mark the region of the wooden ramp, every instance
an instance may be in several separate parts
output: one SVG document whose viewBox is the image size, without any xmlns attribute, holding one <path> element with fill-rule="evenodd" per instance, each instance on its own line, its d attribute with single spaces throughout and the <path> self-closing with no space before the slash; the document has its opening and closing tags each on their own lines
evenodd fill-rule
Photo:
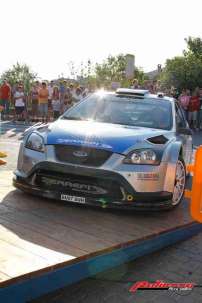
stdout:
<svg viewBox="0 0 202 303">
<path fill-rule="evenodd" d="M 181 206 L 173 211 L 156 213 L 142 213 L 99 209 L 74 205 L 63 202 L 38 198 L 22 193 L 11 186 L 12 173 L 7 171 L 0 171 L 0 302 L 26 302 L 36 297 L 97 273 L 174 243 L 187 238 L 202 230 L 202 225 L 192 222 L 189 214 L 187 200 Z"/>
</svg>

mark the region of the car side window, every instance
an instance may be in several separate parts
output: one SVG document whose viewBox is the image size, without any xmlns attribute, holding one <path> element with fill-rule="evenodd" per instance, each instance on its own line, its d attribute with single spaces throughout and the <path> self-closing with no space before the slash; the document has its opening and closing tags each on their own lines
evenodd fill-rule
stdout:
<svg viewBox="0 0 202 303">
<path fill-rule="evenodd" d="M 177 128 L 186 128 L 186 124 L 185 119 L 181 110 L 178 104 L 176 102 L 175 104 L 175 110 L 176 122 Z"/>
</svg>

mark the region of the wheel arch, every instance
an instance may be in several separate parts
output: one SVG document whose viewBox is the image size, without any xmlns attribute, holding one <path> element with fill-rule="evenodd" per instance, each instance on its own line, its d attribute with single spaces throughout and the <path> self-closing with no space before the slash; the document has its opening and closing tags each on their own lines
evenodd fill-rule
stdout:
<svg viewBox="0 0 202 303">
<path fill-rule="evenodd" d="M 167 165 L 164 182 L 164 190 L 169 192 L 173 193 L 174 186 L 175 182 L 176 169 L 176 165 L 179 158 L 179 157 L 183 159 L 183 147 L 181 142 L 177 141 L 173 143 L 167 148 L 167 149 L 164 156 L 164 160 L 167 164 Z"/>
<path fill-rule="evenodd" d="M 169 145 L 164 153 L 163 160 L 164 161 L 168 163 L 174 163 L 176 164 L 179 157 L 180 156 L 183 160 L 183 147 L 181 142 L 179 141 L 175 141 L 177 142 L 173 142 Z"/>
</svg>

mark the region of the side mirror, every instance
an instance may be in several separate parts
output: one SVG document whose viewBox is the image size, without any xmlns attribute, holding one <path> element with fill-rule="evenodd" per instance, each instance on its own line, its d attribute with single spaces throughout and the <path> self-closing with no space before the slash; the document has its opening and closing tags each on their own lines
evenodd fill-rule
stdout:
<svg viewBox="0 0 202 303">
<path fill-rule="evenodd" d="M 180 134 L 192 136 L 193 134 L 192 130 L 189 128 L 183 127 L 179 127 L 177 130 L 178 133 Z"/>
</svg>

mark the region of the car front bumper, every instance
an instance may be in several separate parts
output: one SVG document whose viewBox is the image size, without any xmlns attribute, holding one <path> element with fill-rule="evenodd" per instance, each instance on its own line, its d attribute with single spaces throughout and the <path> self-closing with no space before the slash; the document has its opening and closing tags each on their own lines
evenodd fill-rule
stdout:
<svg viewBox="0 0 202 303">
<path fill-rule="evenodd" d="M 28 174 L 26 174 L 18 169 L 15 171 L 15 175 L 13 179 L 13 183 L 15 187 L 25 192 L 44 197 L 54 199 L 61 200 L 61 195 L 64 194 L 79 197 L 85 197 L 85 204 L 89 205 L 98 206 L 104 208 L 108 207 L 112 208 L 141 209 L 168 209 L 172 198 L 172 192 L 164 190 L 138 192 L 135 188 L 125 177 L 126 171 L 122 174 L 115 171 L 105 169 L 85 167 L 78 167 L 74 165 L 58 163 L 50 161 L 40 161 L 32 167 Z M 139 175 L 143 183 L 154 182 L 151 180 L 147 178 L 156 177 L 157 173 L 145 173 L 141 172 Z M 130 171 L 129 174 L 133 175 Z"/>
</svg>

